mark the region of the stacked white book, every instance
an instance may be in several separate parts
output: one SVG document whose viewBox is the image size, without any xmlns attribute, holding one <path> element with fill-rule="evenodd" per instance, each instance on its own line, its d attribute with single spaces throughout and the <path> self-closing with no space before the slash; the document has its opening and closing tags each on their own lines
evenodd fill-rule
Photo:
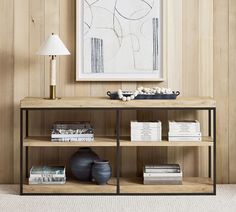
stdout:
<svg viewBox="0 0 236 212">
<path fill-rule="evenodd" d="M 171 141 L 201 141 L 202 139 L 202 135 L 200 129 L 200 125 L 199 121 L 195 120 L 193 121 L 169 121 L 169 125 L 168 140 Z"/>
<path fill-rule="evenodd" d="M 182 183 L 182 174 L 183 176 L 180 166 L 177 164 L 167 164 L 163 165 L 147 165 L 144 167 L 143 178 L 143 183 L 146 185 L 181 185 Z"/>
<path fill-rule="evenodd" d="M 162 139 L 162 128 L 161 123 L 160 121 L 152 122 L 142 122 L 132 121 L 131 124 L 131 141 L 161 141 Z"/>
<path fill-rule="evenodd" d="M 51 141 L 60 142 L 80 142 L 84 141 L 85 142 L 89 142 L 94 141 L 94 130 L 92 126 L 91 126 L 89 122 L 67 122 L 63 123 L 62 122 L 58 123 L 54 123 L 52 131 L 51 136 Z"/>
<path fill-rule="evenodd" d="M 35 167 L 33 166 L 30 171 L 29 184 L 65 184 L 66 182 L 66 176 L 65 167 L 63 166 L 55 166 L 51 167 L 47 166 L 43 166 Z"/>
</svg>

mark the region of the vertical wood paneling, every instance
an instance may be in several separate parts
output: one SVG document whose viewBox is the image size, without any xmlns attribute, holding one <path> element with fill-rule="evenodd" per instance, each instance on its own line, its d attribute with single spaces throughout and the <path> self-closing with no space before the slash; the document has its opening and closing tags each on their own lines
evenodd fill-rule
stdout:
<svg viewBox="0 0 236 212">
<path fill-rule="evenodd" d="M 58 0 L 51 0 L 49 1 L 45 0 L 44 11 L 45 9 L 44 28 L 44 39 L 47 39 L 52 33 L 59 34 L 60 30 L 60 1 Z M 42 150 L 42 155 L 41 155 L 43 163 L 48 165 L 52 164 L 56 164 L 58 162 L 59 158 L 58 156 L 59 148 L 50 148 Z M 58 116 L 58 112 L 52 111 L 44 111 L 43 114 L 43 120 L 44 132 L 45 136 L 50 134 L 50 130 L 53 122 L 57 121 Z M 45 55 L 44 60 L 44 81 L 42 81 L 44 88 L 44 96 L 49 96 L 50 73 L 50 57 Z M 58 56 L 57 59 L 57 84 L 59 84 L 60 64 L 60 60 Z M 58 94 L 59 96 L 59 92 L 57 92 Z"/>
<path fill-rule="evenodd" d="M 199 68 L 199 0 L 183 0 L 183 18 L 182 16 L 183 24 L 183 34 L 182 32 L 183 46 L 182 75 L 182 84 L 183 82 L 182 92 L 184 96 L 198 96 L 199 84 L 199 72 L 198 74 Z M 196 176 L 198 172 L 198 164 L 197 156 L 198 152 L 196 148 L 184 148 L 184 176 Z M 195 112 L 185 112 L 182 118 L 191 119 L 196 119 Z"/>
<path fill-rule="evenodd" d="M 199 0 L 199 96 L 208 96 L 213 97 L 213 39 L 213 0 Z M 208 148 L 199 148 L 199 157 L 198 155 L 199 161 L 199 175 L 206 177 L 208 176 Z M 208 112 L 199 112 L 198 116 L 201 123 L 201 130 L 204 135 L 208 135 Z"/>
<path fill-rule="evenodd" d="M 45 76 L 44 57 L 35 54 L 44 40 L 45 34 L 45 0 L 42 1 L 29 1 L 29 21 L 28 19 L 29 27 L 29 96 L 44 96 L 45 90 L 44 92 Z M 29 122 L 29 130 L 30 134 L 34 135 L 38 135 L 42 134 L 44 130 L 43 127 L 44 121 L 43 112 L 37 111 L 29 113 L 30 117 Z M 35 165 L 34 163 L 36 160 L 39 164 L 43 164 L 43 148 L 32 148 L 29 155 L 30 166 Z"/>
<path fill-rule="evenodd" d="M 236 124 L 236 114 L 235 110 L 236 106 L 236 93 L 235 95 L 236 85 L 235 81 L 236 79 L 236 1 L 232 0 L 230 0 L 229 3 L 229 148 L 229 179 L 229 183 L 236 183 L 236 168 L 235 164 L 236 158 L 236 132 L 235 128 Z"/>
<path fill-rule="evenodd" d="M 29 95 L 29 14 L 30 16 L 29 9 L 29 0 L 21 0 L 23 1 L 14 0 L 14 25 L 19 27 L 14 27 L 14 183 L 19 182 L 19 174 L 20 160 L 19 162 L 20 154 L 20 125 L 19 127 L 20 120 L 20 116 L 19 103 L 22 98 Z"/>
<path fill-rule="evenodd" d="M 13 0 L 4 0 L 0 2 L 0 9 L 1 13 L 0 24 L 0 65 L 1 63 L 0 72 L 0 126 L 1 130 L 0 135 L 0 141 L 1 145 L 0 152 L 0 182 L 7 183 L 11 183 L 13 180 L 13 126 L 13 88 L 14 64 L 13 57 L 14 53 L 13 48 L 13 24 L 14 20 L 13 11 Z"/>
<path fill-rule="evenodd" d="M 58 57 L 57 66 L 58 73 L 57 80 L 58 96 L 105 96 L 107 90 L 116 90 L 121 87 L 125 89 L 134 89 L 139 86 L 167 86 L 180 91 L 185 96 L 212 96 L 214 90 L 214 96 L 217 101 L 217 165 L 218 171 L 217 176 L 218 182 L 236 182 L 236 171 L 234 164 L 236 159 L 235 150 L 235 98 L 234 92 L 235 46 L 235 0 L 164 0 L 164 29 L 166 36 L 164 36 L 164 67 L 168 76 L 165 83 L 129 83 L 75 82 L 75 0 L 70 1 L 64 0 L 37 0 L 33 1 L 25 0 L 5 0 L 0 2 L 0 7 L 2 12 L 0 21 L 5 27 L 0 30 L 1 38 L 0 44 L 1 52 L 0 58 L 1 64 L 1 93 L 0 97 L 1 113 L 1 133 L 0 142 L 4 150 L 0 155 L 1 159 L 9 168 L 4 167 L 4 174 L 0 173 L 0 182 L 12 182 L 13 172 L 12 168 L 13 162 L 13 125 L 14 127 L 14 180 L 18 182 L 19 168 L 19 100 L 25 96 L 48 96 L 49 74 L 49 58 L 36 56 L 35 54 L 45 37 L 53 31 L 59 34 L 73 55 Z M 158 162 L 166 161 L 168 152 L 168 161 L 183 163 L 185 175 L 205 175 L 207 171 L 206 166 L 207 152 L 203 150 L 195 150 L 191 148 L 157 149 L 138 149 L 122 149 L 122 173 L 131 177 L 144 162 L 156 162 L 155 158 L 159 157 Z M 31 120 L 31 134 L 49 134 L 48 129 L 52 122 L 59 119 L 80 120 L 90 120 L 94 123 L 97 135 L 110 135 L 114 133 L 114 124 L 115 118 L 114 114 L 103 112 L 93 112 L 79 113 L 69 112 L 63 113 L 59 112 L 34 113 Z M 151 112 L 149 113 L 138 113 L 138 118 L 147 119 L 162 119 L 165 123 L 168 118 L 194 118 L 198 117 L 202 120 L 203 132 L 207 133 L 206 120 L 206 114 L 198 116 L 197 112 L 184 115 L 180 113 L 169 113 L 163 114 Z M 48 152 L 42 149 L 38 149 L 30 154 L 32 160 L 44 162 L 48 160 L 52 162 L 58 159 L 62 161 L 68 158 L 74 150 L 55 151 L 53 157 L 48 156 Z M 126 129 L 129 124 L 129 120 L 137 117 L 135 113 L 122 114 L 122 133 L 129 134 Z M 114 150 L 105 150 L 97 148 L 98 153 L 110 160 L 114 160 Z M 13 44 L 14 46 L 14 63 L 12 62 L 13 56 Z M 13 101 L 13 84 L 14 86 L 14 104 Z M 13 121 L 13 106 L 14 108 L 14 126 Z M 138 164 L 132 164 L 137 159 Z M 214 48 L 214 60 L 213 57 L 213 46 Z M 128 160 L 129 164 L 124 163 Z"/>
<path fill-rule="evenodd" d="M 183 4 L 182 0 L 169 0 L 165 2 L 167 2 L 166 13 L 165 17 L 167 21 L 167 44 L 166 48 L 167 54 L 166 58 L 168 58 L 167 68 L 168 80 L 168 87 L 178 91 L 182 92 L 182 36 L 183 30 L 182 28 Z M 183 153 L 183 147 L 177 147 L 179 148 L 172 147 L 174 148 L 168 148 L 168 163 L 179 163 L 183 169 L 184 156 Z M 170 120 L 181 119 L 181 112 L 176 112 L 168 111 L 168 119 Z"/>
<path fill-rule="evenodd" d="M 222 183 L 229 183 L 229 157 L 228 159 L 229 151 L 229 95 L 228 91 L 229 81 L 229 21 L 229 1 L 227 0 L 224 1 L 220 0 L 214 0 L 214 97 L 217 102 L 217 171 L 217 182 Z"/>
</svg>

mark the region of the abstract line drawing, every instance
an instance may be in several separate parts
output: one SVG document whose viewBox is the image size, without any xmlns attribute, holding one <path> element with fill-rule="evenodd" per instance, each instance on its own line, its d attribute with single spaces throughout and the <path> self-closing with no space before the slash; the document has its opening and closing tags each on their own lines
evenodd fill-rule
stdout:
<svg viewBox="0 0 236 212">
<path fill-rule="evenodd" d="M 159 49 L 158 44 L 158 18 L 153 18 L 153 70 L 158 70 L 158 47 Z"/>
<path fill-rule="evenodd" d="M 115 75 L 125 79 L 125 75 L 133 75 L 134 77 L 145 76 L 161 78 L 163 73 L 161 65 L 162 55 L 161 35 L 162 31 L 161 20 L 161 10 L 162 0 L 77 0 L 81 6 L 80 15 L 79 19 L 81 22 L 82 29 L 79 29 L 80 35 L 76 38 L 81 40 L 79 49 L 80 53 L 79 62 L 80 60 L 80 71 L 82 74 L 89 75 L 89 74 L 103 77 Z"/>
<path fill-rule="evenodd" d="M 103 40 L 98 38 L 91 38 L 91 69 L 92 73 L 103 73 L 104 71 L 103 54 Z"/>
</svg>

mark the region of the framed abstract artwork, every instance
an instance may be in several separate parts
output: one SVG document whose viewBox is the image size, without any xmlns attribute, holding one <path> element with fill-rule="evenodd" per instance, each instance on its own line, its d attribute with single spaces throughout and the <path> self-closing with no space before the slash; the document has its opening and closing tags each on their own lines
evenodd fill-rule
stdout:
<svg viewBox="0 0 236 212">
<path fill-rule="evenodd" d="M 163 54 L 162 39 L 163 35 L 162 16 L 162 0 L 77 0 L 76 7 L 76 80 L 79 81 L 164 81 L 162 59 Z"/>
</svg>

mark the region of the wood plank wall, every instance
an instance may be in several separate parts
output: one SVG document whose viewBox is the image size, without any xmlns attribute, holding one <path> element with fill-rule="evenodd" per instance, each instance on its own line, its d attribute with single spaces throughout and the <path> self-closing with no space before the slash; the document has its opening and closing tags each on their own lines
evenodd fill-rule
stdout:
<svg viewBox="0 0 236 212">
<path fill-rule="evenodd" d="M 34 54 L 44 39 L 52 32 L 58 33 L 72 53 L 70 57 L 59 57 L 58 62 L 58 96 L 104 96 L 107 90 L 128 89 L 134 89 L 138 86 L 168 86 L 174 89 L 180 90 L 183 96 L 213 96 L 217 101 L 217 149 L 217 182 L 222 183 L 236 183 L 236 169 L 235 165 L 236 157 L 236 132 L 234 128 L 236 123 L 236 114 L 235 110 L 236 102 L 235 88 L 236 71 L 236 0 L 164 0 L 164 30 L 165 34 L 164 45 L 164 66 L 168 79 L 162 83 L 91 82 L 75 83 L 75 0 L 0 0 L 0 7 L 1 11 L 0 16 L 0 102 L 0 183 L 11 183 L 19 181 L 19 100 L 26 96 L 47 96 L 49 91 L 48 87 L 49 79 L 49 58 L 42 58 Z M 184 168 L 185 175 L 207 175 L 207 153 L 206 149 L 180 148 L 165 148 L 161 149 L 153 148 L 123 148 L 122 153 L 122 175 L 130 176 L 140 173 L 142 164 L 146 162 L 180 162 Z M 64 112 L 32 113 L 30 134 L 48 134 L 51 124 L 56 120 L 90 120 L 94 123 L 97 135 L 114 135 L 114 120 L 115 114 L 111 112 L 91 112 L 81 113 L 70 111 Z M 126 112 L 122 113 L 122 134 L 127 135 L 129 132 L 128 128 L 130 119 L 161 119 L 164 123 L 171 118 L 200 118 L 203 125 L 203 132 L 207 133 L 206 120 L 206 114 L 175 112 L 170 112 L 162 114 L 154 112 L 145 113 Z M 63 163 L 76 150 L 70 149 L 60 149 L 52 150 L 36 149 L 30 153 L 31 165 L 37 161 L 41 163 L 55 163 L 59 161 Z M 114 165 L 115 157 L 115 150 L 96 148 L 95 151 L 104 157 L 108 158 Z"/>
</svg>

